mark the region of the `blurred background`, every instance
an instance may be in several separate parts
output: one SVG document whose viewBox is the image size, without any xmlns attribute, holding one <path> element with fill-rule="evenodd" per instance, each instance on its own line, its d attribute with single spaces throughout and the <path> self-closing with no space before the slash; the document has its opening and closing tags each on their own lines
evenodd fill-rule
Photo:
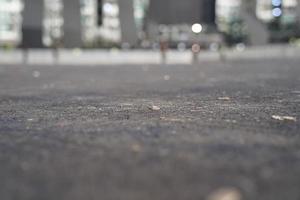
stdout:
<svg viewBox="0 0 300 200">
<path fill-rule="evenodd" d="M 223 46 L 237 46 L 263 45 L 273 43 L 282 43 L 297 44 L 300 34 L 299 27 L 300 3 L 296 0 L 186 0 L 182 1 L 164 0 L 76 0 L 0 0 L 0 44 L 1 48 L 72 48 L 110 48 L 115 47 L 125 49 L 135 48 L 144 49 L 158 49 L 160 41 L 167 41 L 169 47 L 180 50 L 188 49 L 196 42 L 206 49 L 215 50 Z"/>
<path fill-rule="evenodd" d="M 300 200 L 300 29 L 300 0 L 0 0 L 0 200 L 80 200 L 85 199 L 160 200 Z"/>
</svg>

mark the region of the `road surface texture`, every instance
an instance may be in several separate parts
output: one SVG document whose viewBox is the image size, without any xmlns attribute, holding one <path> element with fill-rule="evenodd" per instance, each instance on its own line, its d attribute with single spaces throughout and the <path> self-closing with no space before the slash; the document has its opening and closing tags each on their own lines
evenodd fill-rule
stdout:
<svg viewBox="0 0 300 200">
<path fill-rule="evenodd" d="M 196 66 L 186 65 L 161 66 L 157 65 L 81 66 L 0 66 L 0 200 L 203 200 L 300 200 L 300 59 L 275 59 L 269 60 L 249 60 L 225 62 L 203 62 Z"/>
</svg>

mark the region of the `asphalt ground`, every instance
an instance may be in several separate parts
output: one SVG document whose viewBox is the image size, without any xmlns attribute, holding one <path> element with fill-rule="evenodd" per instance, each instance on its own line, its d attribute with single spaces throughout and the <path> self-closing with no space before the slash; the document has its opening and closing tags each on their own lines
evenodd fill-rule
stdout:
<svg viewBox="0 0 300 200">
<path fill-rule="evenodd" d="M 275 59 L 269 60 L 233 61 L 224 63 L 216 62 L 203 62 L 196 65 L 135 65 L 99 66 L 32 66 L 0 65 L 0 200 L 197 200 L 300 200 L 300 59 Z"/>
</svg>

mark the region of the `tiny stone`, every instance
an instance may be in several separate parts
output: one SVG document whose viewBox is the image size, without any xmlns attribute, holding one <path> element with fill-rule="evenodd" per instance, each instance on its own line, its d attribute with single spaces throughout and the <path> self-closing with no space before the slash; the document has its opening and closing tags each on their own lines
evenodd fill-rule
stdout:
<svg viewBox="0 0 300 200">
<path fill-rule="evenodd" d="M 162 109 L 161 108 L 157 106 L 154 105 L 149 108 L 154 111 L 158 111 Z"/>
</svg>

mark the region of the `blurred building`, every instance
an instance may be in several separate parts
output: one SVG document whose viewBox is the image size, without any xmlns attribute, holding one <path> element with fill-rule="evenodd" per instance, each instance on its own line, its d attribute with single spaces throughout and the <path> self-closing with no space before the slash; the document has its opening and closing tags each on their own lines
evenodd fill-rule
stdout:
<svg viewBox="0 0 300 200">
<path fill-rule="evenodd" d="M 213 24 L 215 20 L 215 0 L 188 0 L 182 1 L 166 0 L 162 1 L 158 0 L 151 0 L 149 10 L 149 20 L 150 20 L 156 23 L 163 24 L 169 24 L 196 23 Z"/>
<path fill-rule="evenodd" d="M 101 14 L 102 19 L 101 20 L 101 24 L 99 24 L 98 33 L 98 37 L 103 41 L 105 41 L 109 43 L 117 43 L 121 42 L 121 32 L 119 16 L 119 6 L 117 1 L 115 0 L 103 0 L 102 3 L 103 3 L 99 9 L 102 9 Z"/>
<path fill-rule="evenodd" d="M 298 11 L 300 5 L 299 4 L 298 0 L 256 0 L 256 6 L 255 11 L 257 18 L 267 26 L 270 33 L 270 41 L 286 41 L 290 38 L 299 36 L 299 18 L 300 14 Z"/>
<path fill-rule="evenodd" d="M 134 4 L 137 2 L 134 0 L 119 0 L 118 3 L 120 12 L 119 13 L 120 24 L 121 32 L 121 39 L 122 45 L 124 45 L 128 47 L 133 47 L 138 46 L 138 44 L 139 40 L 137 31 L 138 32 L 134 14 Z"/>
<path fill-rule="evenodd" d="M 44 1 L 38 0 L 23 0 L 24 8 L 22 12 L 22 38 L 21 47 L 24 48 L 43 48 L 44 46 L 42 41 L 43 35 L 43 28 L 42 30 L 43 25 L 44 13 Z"/>
<path fill-rule="evenodd" d="M 0 46 L 7 45 L 17 46 L 22 43 L 22 47 L 41 47 L 46 46 L 46 47 L 62 45 L 65 31 L 63 27 L 71 22 L 64 23 L 64 4 L 63 0 L 0 0 Z M 80 39 L 85 43 L 93 42 L 96 36 L 97 30 L 97 17 L 96 0 L 80 0 L 80 15 L 77 21 L 80 27 Z M 72 14 L 76 13 L 75 10 L 66 11 Z M 70 21 L 76 20 L 72 15 Z M 72 0 L 71 4 L 75 4 Z"/>
<path fill-rule="evenodd" d="M 288 38 L 296 36 L 299 22 L 299 5 L 298 0 L 254 0 L 250 1 L 242 0 L 186 0 L 182 1 L 166 0 L 63 0 L 0 0 L 0 45 L 10 45 L 17 46 L 23 40 L 23 47 L 52 47 L 56 46 L 75 47 L 109 44 L 117 44 L 126 47 L 142 45 L 144 47 L 148 47 L 162 39 L 168 40 L 170 45 L 183 47 L 198 42 L 208 45 L 212 43 L 222 43 L 224 38 L 230 38 L 230 42 L 244 42 L 246 35 L 262 35 L 267 26 L 269 38 L 280 36 Z M 245 2 L 252 5 L 250 11 L 254 16 L 247 19 L 243 6 Z M 200 33 L 192 32 L 192 24 L 200 24 L 202 28 Z"/>
<path fill-rule="evenodd" d="M 248 23 L 244 21 L 244 15 L 246 14 L 243 9 L 243 0 L 217 0 L 216 3 L 216 22 L 218 30 L 224 34 L 227 43 L 232 44 L 245 42 L 247 36 L 246 23 Z"/>
<path fill-rule="evenodd" d="M 0 46 L 17 46 L 20 42 L 22 37 L 21 26 L 22 21 L 21 12 L 23 5 L 21 0 L 0 0 Z"/>
<path fill-rule="evenodd" d="M 82 30 L 82 38 L 84 43 L 89 43 L 94 42 L 96 36 L 97 30 L 97 20 L 98 16 L 97 11 L 97 0 L 81 0 L 81 14 L 82 22 L 81 20 Z"/>
<path fill-rule="evenodd" d="M 107 42 L 123 44 L 126 46 L 133 46 L 137 44 L 139 40 L 143 40 L 145 37 L 144 29 L 145 23 L 146 14 L 148 9 L 149 0 L 122 0 L 124 1 L 116 0 L 103 0 L 102 3 L 103 3 L 101 15 L 102 17 L 101 24 L 98 31 L 100 39 Z"/>
<path fill-rule="evenodd" d="M 63 4 L 61 0 L 45 0 L 44 3 L 44 10 L 43 31 L 43 44 L 46 46 L 54 46 L 58 45 L 62 42 L 63 34 L 63 27 L 64 21 L 62 16 L 63 8 Z"/>
<path fill-rule="evenodd" d="M 72 1 L 69 2 L 61 0 L 44 0 L 44 24 L 43 22 L 44 30 L 43 39 L 44 45 L 49 46 L 63 45 L 69 47 L 76 46 L 78 45 L 92 43 L 95 39 L 97 31 L 97 0 L 80 0 L 78 3 L 78 7 L 76 6 L 76 2 Z M 64 40 L 64 36 L 69 37 Z M 66 4 L 66 8 L 64 8 L 64 4 Z M 73 41 L 75 40 L 81 40 L 79 41 Z"/>
<path fill-rule="evenodd" d="M 134 0 L 134 17 L 137 28 L 138 33 L 139 37 L 139 38 L 144 39 L 145 37 L 145 25 L 146 19 L 148 12 L 150 0 Z"/>
<path fill-rule="evenodd" d="M 147 19 L 147 32 L 150 40 L 152 41 L 160 39 L 168 40 L 171 46 L 180 45 L 178 46 L 190 45 L 196 42 L 203 44 L 203 46 L 208 46 L 213 43 L 222 43 L 222 36 L 218 33 L 215 22 L 215 0 L 190 0 L 180 1 L 166 0 L 162 1 L 158 0 L 151 0 L 150 2 L 148 14 Z M 201 24 L 203 30 L 199 33 L 195 34 L 191 28 L 193 24 Z"/>
<path fill-rule="evenodd" d="M 274 1 L 266 0 L 258 0 L 256 4 L 256 14 L 258 18 L 259 19 L 266 23 L 269 23 L 277 17 L 282 17 L 283 22 L 288 23 L 295 23 L 297 20 L 297 14 L 298 16 L 297 9 L 298 4 L 297 0 L 272 0 Z M 278 9 L 274 8 L 278 5 Z"/>
<path fill-rule="evenodd" d="M 233 22 L 239 21 L 241 20 L 242 10 L 241 8 L 242 4 L 242 0 L 217 0 L 216 7 L 216 22 L 218 26 L 218 29 L 223 32 L 230 32 L 230 24 L 235 23 Z"/>
</svg>

